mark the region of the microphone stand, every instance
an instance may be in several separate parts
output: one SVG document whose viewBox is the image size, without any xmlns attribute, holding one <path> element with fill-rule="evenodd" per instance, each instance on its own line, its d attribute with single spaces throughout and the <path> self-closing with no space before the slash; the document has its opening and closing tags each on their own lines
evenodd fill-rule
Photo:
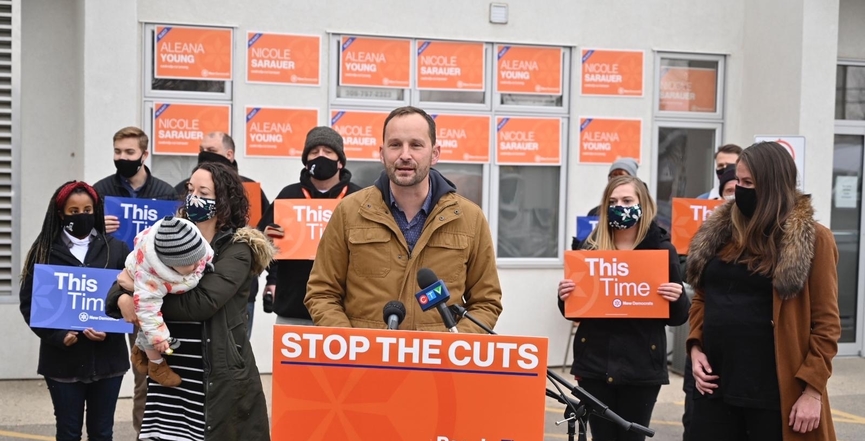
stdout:
<svg viewBox="0 0 865 441">
<path fill-rule="evenodd" d="M 641 425 L 626 421 L 614 412 L 606 405 L 583 389 L 570 383 L 554 371 L 547 369 L 547 375 L 554 385 L 560 391 L 559 395 L 547 388 L 546 395 L 566 405 L 565 414 L 565 420 L 557 421 L 556 426 L 567 421 L 569 440 L 573 440 L 572 427 L 578 420 L 581 426 L 579 441 L 586 441 L 585 429 L 590 414 L 603 418 L 618 425 L 624 430 L 639 433 L 650 438 L 654 436 L 655 431 Z M 449 305 L 452 314 L 456 317 L 461 318 L 465 317 L 491 335 L 498 335 L 487 326 L 470 315 L 462 305 Z M 572 395 L 579 400 L 575 402 L 563 394 L 556 383 L 568 389 Z"/>
</svg>

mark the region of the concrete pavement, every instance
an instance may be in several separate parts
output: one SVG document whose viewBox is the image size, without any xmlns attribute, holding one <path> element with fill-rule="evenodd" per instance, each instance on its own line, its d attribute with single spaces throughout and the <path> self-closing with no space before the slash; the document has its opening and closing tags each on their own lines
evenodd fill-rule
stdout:
<svg viewBox="0 0 865 441">
<path fill-rule="evenodd" d="M 43 380 L 0 381 L 0 440 L 7 441 L 32 440 L 53 440 L 54 429 L 52 404 Z M 839 358 L 834 361 L 834 373 L 829 383 L 829 391 L 838 441 L 856 441 L 865 439 L 865 358 L 852 358 Z M 682 377 L 671 373 L 671 385 L 663 387 L 656 405 L 651 426 L 657 433 L 653 439 L 661 441 L 681 441 L 681 418 L 684 395 L 681 390 Z M 115 419 L 115 439 L 121 441 L 134 440 L 135 436 L 131 426 L 131 399 L 119 399 Z M 567 439 L 565 425 L 555 426 L 554 421 L 561 419 L 564 407 L 551 399 L 547 399 L 546 412 L 545 441 Z M 270 406 L 271 375 L 263 375 L 262 380 Z"/>
</svg>

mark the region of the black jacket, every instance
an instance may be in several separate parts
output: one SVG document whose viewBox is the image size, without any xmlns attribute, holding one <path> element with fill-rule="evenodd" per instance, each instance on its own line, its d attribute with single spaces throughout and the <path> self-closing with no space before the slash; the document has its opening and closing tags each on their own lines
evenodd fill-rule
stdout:
<svg viewBox="0 0 865 441">
<path fill-rule="evenodd" d="M 79 332 L 76 344 L 67 347 L 62 343 L 68 331 L 63 330 L 40 328 L 30 328 L 40 339 L 40 352 L 37 373 L 46 377 L 62 379 L 103 377 L 126 372 L 130 368 L 125 334 L 109 333 L 103 342 L 92 341 Z M 125 260 L 130 251 L 125 243 L 110 236 L 97 235 L 93 239 L 86 255 L 84 265 L 72 255 L 62 238 L 58 236 L 51 249 L 48 265 L 83 266 L 94 268 L 124 269 Z M 20 290 L 20 310 L 29 326 L 33 285 L 33 267 L 31 266 Z"/>
<path fill-rule="evenodd" d="M 601 380 L 614 385 L 652 385 L 669 384 L 667 365 L 666 336 L 665 326 L 679 326 L 687 321 L 690 302 L 684 291 L 676 302 L 670 303 L 670 319 L 581 319 L 573 343 L 574 363 L 571 370 L 572 375 L 587 379 Z M 667 232 L 653 222 L 645 239 L 634 249 L 665 249 L 669 251 L 669 281 L 682 284 L 682 279 L 679 269 L 679 258 Z M 557 305 L 564 316 L 564 302 L 559 300 Z"/>
<path fill-rule="evenodd" d="M 310 315 L 303 302 L 306 294 L 307 284 L 314 260 L 279 260 L 273 262 L 268 269 L 267 285 L 276 285 L 276 291 L 274 295 L 273 312 L 282 317 L 311 320 Z M 307 169 L 301 171 L 300 182 L 284 187 L 275 199 L 305 199 L 302 189 L 306 188 L 312 198 L 323 198 L 332 199 L 337 198 L 344 188 L 348 187 L 346 195 L 353 193 L 361 189 L 358 185 L 350 182 L 351 172 L 344 168 L 340 172 L 340 181 L 326 193 L 319 192 L 313 185 Z M 268 225 L 274 223 L 274 208 L 271 203 L 266 210 L 257 228 L 263 231 Z"/>
<path fill-rule="evenodd" d="M 175 192 L 169 184 L 153 176 L 148 168 L 144 166 L 147 173 L 147 179 L 142 187 L 138 190 L 137 197 L 139 199 L 177 200 L 177 196 Z M 132 196 L 129 191 L 123 184 L 122 178 L 116 173 L 100 180 L 94 186 L 98 193 L 103 196 L 124 197 L 128 198 Z"/>
<path fill-rule="evenodd" d="M 180 295 L 169 295 L 164 298 L 161 311 L 166 321 L 202 321 L 202 359 L 204 370 L 204 389 L 206 441 L 237 440 L 270 441 L 266 401 L 251 344 L 247 338 L 246 306 L 251 275 L 261 273 L 272 257 L 273 247 L 260 231 L 250 228 L 242 228 L 237 230 L 224 230 L 217 233 L 211 242 L 214 270 L 203 275 L 196 287 Z M 116 283 L 110 290 L 106 300 L 106 312 L 114 317 L 122 317 L 117 305 L 120 296 L 126 292 Z"/>
</svg>

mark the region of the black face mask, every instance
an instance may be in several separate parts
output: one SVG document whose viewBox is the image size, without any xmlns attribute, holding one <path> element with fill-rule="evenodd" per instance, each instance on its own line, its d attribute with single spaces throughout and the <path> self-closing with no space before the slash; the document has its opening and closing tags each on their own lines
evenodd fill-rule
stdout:
<svg viewBox="0 0 865 441">
<path fill-rule="evenodd" d="M 95 217 L 93 213 L 79 213 L 81 214 L 68 215 L 64 215 L 62 221 L 62 228 L 71 235 L 79 239 L 83 239 L 89 235 L 93 229 L 95 224 Z"/>
<path fill-rule="evenodd" d="M 338 166 L 339 162 L 328 158 L 324 156 L 319 156 L 307 163 L 307 168 L 311 177 L 318 180 L 327 180 L 333 177 L 339 170 Z"/>
<path fill-rule="evenodd" d="M 755 188 L 747 188 L 737 185 L 735 186 L 735 203 L 739 210 L 748 218 L 752 217 L 757 207 L 757 196 Z"/>
<path fill-rule="evenodd" d="M 207 163 L 220 163 L 228 166 L 233 167 L 232 161 L 225 157 L 216 153 L 205 151 L 201 151 L 198 156 L 198 164 Z"/>
<path fill-rule="evenodd" d="M 716 169 L 716 171 L 715 171 L 718 178 L 719 179 L 720 179 L 724 172 L 726 168 L 727 167 L 724 167 L 720 169 Z"/>
<path fill-rule="evenodd" d="M 114 163 L 118 174 L 124 178 L 128 179 L 134 176 L 140 169 L 143 163 L 143 155 L 136 160 L 129 160 L 123 159 L 115 160 Z"/>
</svg>

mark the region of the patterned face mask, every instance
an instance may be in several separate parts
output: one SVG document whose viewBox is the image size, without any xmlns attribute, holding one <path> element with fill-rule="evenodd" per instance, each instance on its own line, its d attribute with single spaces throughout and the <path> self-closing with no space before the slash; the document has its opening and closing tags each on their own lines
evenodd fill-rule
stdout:
<svg viewBox="0 0 865 441">
<path fill-rule="evenodd" d="M 204 222 L 213 218 L 216 213 L 216 199 L 202 198 L 188 193 L 185 204 L 185 207 L 187 218 L 194 223 Z"/>
<path fill-rule="evenodd" d="M 608 223 L 611 228 L 622 230 L 631 228 L 638 223 L 642 215 L 642 210 L 640 204 L 627 207 L 623 206 L 609 206 L 608 211 Z"/>
</svg>

